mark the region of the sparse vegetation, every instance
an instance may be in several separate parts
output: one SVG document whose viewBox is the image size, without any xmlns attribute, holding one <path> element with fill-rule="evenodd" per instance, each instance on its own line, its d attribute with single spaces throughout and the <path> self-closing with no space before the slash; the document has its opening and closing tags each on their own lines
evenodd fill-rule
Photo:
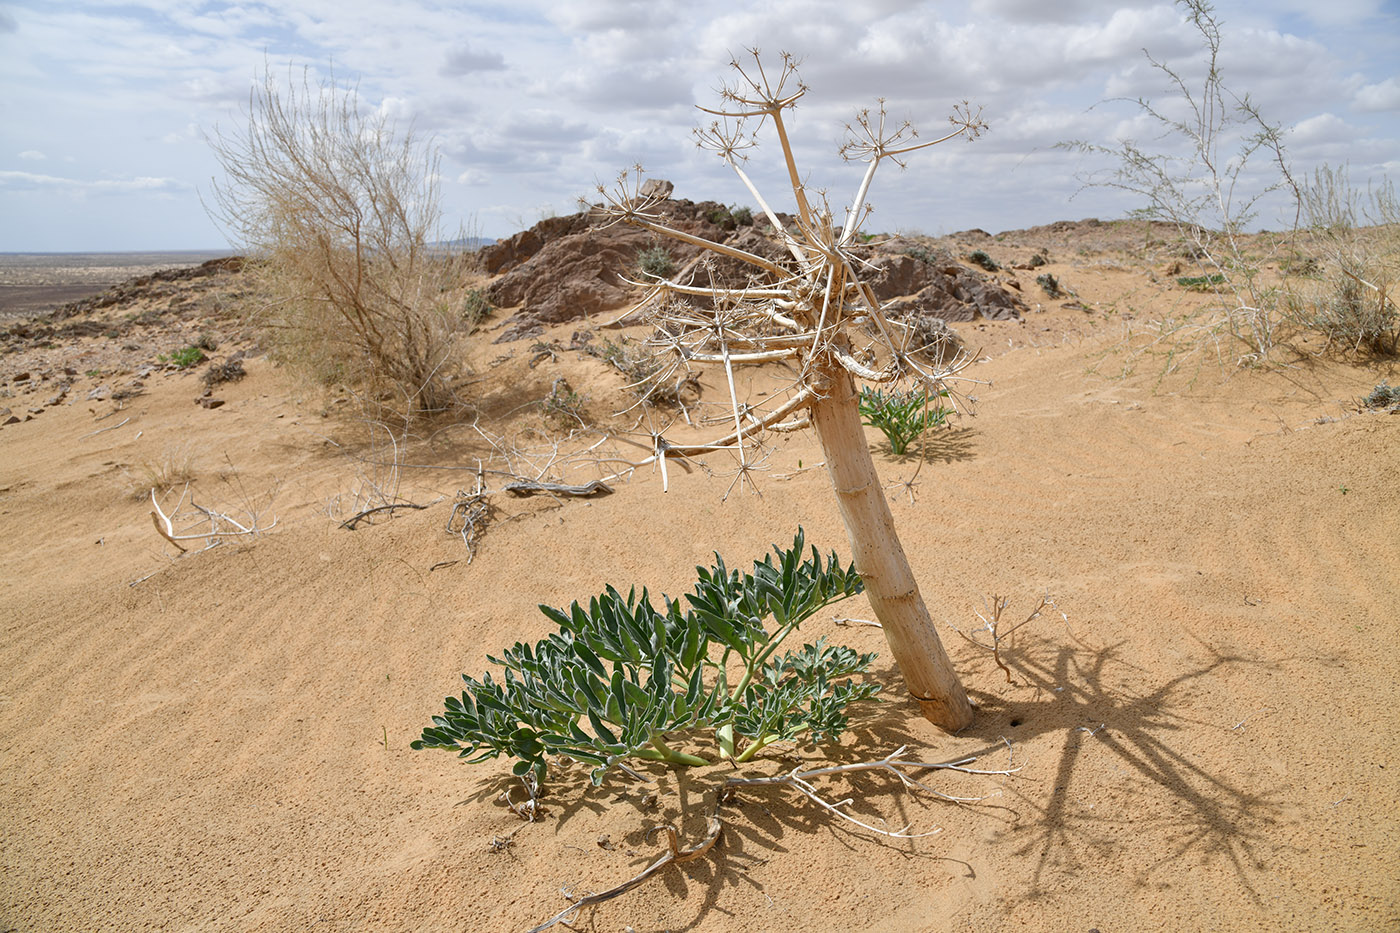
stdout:
<svg viewBox="0 0 1400 933">
<path fill-rule="evenodd" d="M 540 406 L 547 419 L 562 427 L 569 428 L 581 427 L 587 424 L 587 420 L 585 407 L 587 399 L 574 390 L 562 375 L 553 381 L 550 393 L 540 402 Z"/>
<path fill-rule="evenodd" d="M 723 229 L 729 231 L 741 226 L 748 226 L 753 224 L 753 214 L 751 208 L 745 206 L 731 205 L 725 208 L 720 208 L 710 211 L 706 215 L 706 219 L 711 223 L 719 226 Z"/>
<path fill-rule="evenodd" d="M 409 131 L 399 132 L 384 116 L 366 112 L 355 91 L 333 83 L 280 82 L 268 71 L 250 98 L 246 128 L 236 135 L 215 134 L 209 141 L 227 176 L 214 187 L 214 213 L 233 237 L 247 247 L 255 269 L 273 297 L 260 316 L 273 337 L 277 357 L 325 381 L 348 381 L 382 414 L 408 418 L 453 409 L 459 354 L 453 350 L 454 333 L 473 324 L 482 304 L 470 295 L 472 256 L 462 250 L 441 248 L 437 156 Z"/>
<path fill-rule="evenodd" d="M 640 401 L 659 406 L 683 406 L 682 393 L 688 390 L 698 398 L 699 384 L 694 378 L 684 375 L 677 378 L 670 378 L 675 375 L 653 350 L 641 342 L 624 336 L 618 340 L 606 338 L 597 344 L 589 344 L 584 348 L 586 352 L 608 363 L 624 377 L 628 391 Z"/>
<path fill-rule="evenodd" d="M 186 369 L 197 365 L 206 359 L 204 351 L 200 346 L 190 345 L 168 354 L 158 355 L 158 362 L 167 363 L 178 369 Z"/>
<path fill-rule="evenodd" d="M 1123 190 L 1138 199 L 1142 206 L 1132 212 L 1133 217 L 1169 222 L 1179 231 L 1185 257 L 1197 264 L 1202 278 L 1220 277 L 1207 313 L 1188 312 L 1184 319 L 1163 322 L 1161 339 L 1168 344 L 1169 367 L 1224 338 L 1242 343 L 1224 350 L 1239 362 L 1264 362 L 1278 340 L 1280 292 L 1262 273 L 1266 257 L 1252 254 L 1244 238 L 1263 198 L 1282 187 L 1297 193 L 1285 155 L 1282 127 L 1267 120 L 1248 95 L 1238 95 L 1226 85 L 1220 65 L 1221 31 L 1207 0 L 1178 0 L 1202 39 L 1205 59 L 1201 84 L 1193 87 L 1179 70 L 1145 52 L 1149 64 L 1165 77 L 1173 98 L 1163 104 L 1144 99 L 1131 100 L 1142 118 L 1157 129 L 1152 139 L 1166 141 L 1158 151 L 1126 138 L 1111 146 L 1079 140 L 1060 145 L 1083 153 L 1106 157 L 1116 165 L 1084 177 L 1085 184 Z M 1257 185 L 1260 159 L 1272 162 L 1271 180 Z"/>
<path fill-rule="evenodd" d="M 1289 311 L 1296 324 L 1321 332 L 1331 343 L 1345 350 L 1390 355 L 1400 352 L 1400 308 L 1395 297 L 1400 291 L 1400 203 L 1389 180 L 1370 187 L 1363 196 L 1350 182 L 1346 170 L 1322 166 L 1303 190 L 1303 205 L 1308 224 L 1309 241 L 1325 258 L 1325 272 L 1315 281 L 1294 289 L 1289 298 Z"/>
<path fill-rule="evenodd" d="M 1065 297 L 1066 293 L 1062 287 L 1056 276 L 1050 273 L 1043 273 L 1038 275 L 1035 281 L 1039 285 L 1049 298 L 1054 299 Z"/>
<path fill-rule="evenodd" d="M 800 528 L 790 549 L 777 546 L 746 575 L 729 569 L 719 555 L 711 569 L 697 568 L 698 580 L 684 603 L 664 597 L 658 610 L 645 590 L 624 595 L 611 586 L 584 606 L 576 602 L 567 610 L 539 607 L 559 631 L 532 646 L 519 643 L 490 660 L 505 671 L 503 678 L 462 676 L 467 689 L 445 700 L 446 709 L 411 747 L 447 749 L 474 762 L 505 755 L 514 758 L 513 773 L 543 782 L 549 755 L 561 755 L 589 766 L 594 785 L 610 770 L 634 758 L 690 767 L 711 764 L 710 760 L 672 747 L 674 732 L 694 741 L 696 730 L 710 730 L 718 757 L 744 763 L 773 742 L 803 738 L 815 743 L 837 741 L 847 724 L 846 705 L 873 697 L 880 687 L 850 679 L 866 670 L 875 656 L 819 641 L 779 656 L 776 652 L 804 621 L 828 605 L 863 591 L 854 566 L 842 568 L 834 553 L 824 559 L 814 546 L 808 557 Z"/>
<path fill-rule="evenodd" d="M 999 271 L 1001 267 L 991 256 L 984 251 L 979 249 L 969 254 L 968 260 L 986 271 L 991 272 Z"/>
<path fill-rule="evenodd" d="M 910 444 L 932 428 L 946 423 L 950 411 L 940 405 L 937 397 L 931 398 L 927 392 L 918 390 L 885 392 L 881 389 L 866 387 L 861 390 L 859 409 L 864 423 L 880 430 L 890 442 L 892 453 L 901 456 L 906 454 Z"/>
<path fill-rule="evenodd" d="M 1386 381 L 1381 381 L 1362 401 L 1365 407 L 1374 411 L 1384 411 L 1392 413 L 1400 412 L 1400 387 L 1390 387 Z"/>
<path fill-rule="evenodd" d="M 1212 274 L 1208 275 L 1176 277 L 1176 285 L 1191 291 L 1210 293 L 1225 284 L 1226 280 L 1224 274 Z"/>
<path fill-rule="evenodd" d="M 140 463 L 137 468 L 137 474 L 129 490 L 130 497 L 137 500 L 145 499 L 153 490 L 163 495 L 178 487 L 186 486 L 195 480 L 197 473 L 194 452 L 188 444 L 173 444 L 165 447 L 157 458 Z"/>
<path fill-rule="evenodd" d="M 916 260 L 930 265 L 938 263 L 941 258 L 937 252 L 921 246 L 913 246 L 904 250 L 904 255 L 908 256 Z"/>
<path fill-rule="evenodd" d="M 655 245 L 639 252 L 637 258 L 638 268 L 643 275 L 655 278 L 664 278 L 674 271 L 675 267 L 674 259 L 668 249 L 660 245 Z"/>
</svg>

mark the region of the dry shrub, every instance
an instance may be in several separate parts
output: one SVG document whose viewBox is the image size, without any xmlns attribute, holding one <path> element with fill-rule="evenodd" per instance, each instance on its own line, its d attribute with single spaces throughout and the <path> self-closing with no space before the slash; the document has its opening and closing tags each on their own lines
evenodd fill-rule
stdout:
<svg viewBox="0 0 1400 933">
<path fill-rule="evenodd" d="M 194 448 L 188 443 L 167 445 L 155 459 L 144 461 L 136 465 L 134 473 L 128 473 L 130 483 L 128 494 L 130 498 L 138 500 L 145 499 L 153 489 L 162 495 L 178 487 L 186 486 L 195 480 L 197 473 Z"/>
<path fill-rule="evenodd" d="M 1400 226 L 1400 203 L 1389 180 L 1368 188 L 1364 195 L 1351 185 L 1346 170 L 1322 166 L 1303 190 L 1302 204 L 1308 223 L 1306 243 L 1322 257 L 1319 275 L 1296 283 L 1289 300 L 1290 317 L 1300 326 L 1321 332 L 1332 344 L 1345 350 L 1390 355 L 1400 351 Z"/>
<path fill-rule="evenodd" d="M 282 84 L 268 71 L 251 94 L 246 129 L 236 136 L 217 132 L 209 141 L 228 178 L 214 187 L 214 214 L 256 259 L 254 266 L 271 298 L 261 318 L 271 331 L 276 357 L 326 382 L 345 382 L 382 407 L 408 418 L 455 408 L 459 353 L 453 348 L 458 333 L 471 331 L 480 308 L 470 295 L 475 280 L 473 255 L 460 248 L 441 246 L 437 154 L 409 131 L 399 132 L 384 115 L 364 111 L 355 90 L 335 86 L 333 79 L 314 86 L 307 78 Z"/>
</svg>

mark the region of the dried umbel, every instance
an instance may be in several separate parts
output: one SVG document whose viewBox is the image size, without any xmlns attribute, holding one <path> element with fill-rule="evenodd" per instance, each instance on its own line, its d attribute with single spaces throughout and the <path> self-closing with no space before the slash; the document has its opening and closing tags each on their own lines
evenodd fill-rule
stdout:
<svg viewBox="0 0 1400 933">
<path fill-rule="evenodd" d="M 601 224 L 626 223 L 702 249 L 704 259 L 668 277 L 636 283 L 648 289 L 643 305 L 655 327 L 654 345 L 669 353 L 670 365 L 656 380 L 662 385 L 695 362 L 722 365 L 729 386 L 732 431 L 724 437 L 699 445 L 675 445 L 657 434 L 653 461 L 665 468 L 666 457 L 726 450 L 737 456 L 736 483 L 748 482 L 763 463 L 762 434 L 813 426 L 819 435 L 855 560 L 908 685 L 930 720 L 954 730 L 969 725 L 973 712 L 941 646 L 893 528 L 893 521 L 866 445 L 854 382 L 911 385 L 933 397 L 959 398 L 950 382 L 970 361 L 967 354 L 947 355 L 918 343 L 918 330 L 890 316 L 861 277 L 861 262 L 853 250 L 870 209 L 867 198 L 876 170 L 888 160 L 900 165 L 910 153 L 959 137 L 975 138 L 986 126 L 965 102 L 953 108 L 949 133 L 922 141 L 911 124 L 890 121 L 883 105 L 857 114 L 840 155 L 869 165 L 839 225 L 824 192 L 810 193 L 801 179 L 784 119 L 806 92 L 793 58 L 785 53 L 773 74 L 754 50 L 750 62 L 732 61 L 736 79 L 722 90 L 719 108 L 699 108 L 715 119 L 695 134 L 701 147 L 715 152 L 731 167 L 757 204 L 785 253 L 776 259 L 734 246 L 712 242 L 666 224 L 659 195 L 644 190 L 639 170 L 622 174 L 614 188 L 598 188 L 606 201 L 598 217 Z M 770 122 L 778 138 L 796 206 L 795 223 L 787 228 L 742 167 L 759 131 Z M 790 387 L 763 407 L 740 400 L 735 388 L 735 366 L 786 361 L 797 374 Z M 714 270 L 737 263 L 750 273 L 738 284 Z"/>
</svg>

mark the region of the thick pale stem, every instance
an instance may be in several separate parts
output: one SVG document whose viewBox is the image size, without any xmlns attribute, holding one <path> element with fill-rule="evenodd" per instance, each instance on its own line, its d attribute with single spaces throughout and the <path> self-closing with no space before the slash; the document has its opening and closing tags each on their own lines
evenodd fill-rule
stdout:
<svg viewBox="0 0 1400 933">
<path fill-rule="evenodd" d="M 923 716 L 946 730 L 957 731 L 971 724 L 974 711 L 936 632 L 894 527 L 894 522 L 866 442 L 859 414 L 854 384 L 849 374 L 838 365 L 828 363 L 819 370 L 827 382 L 822 395 L 810 404 L 811 419 L 819 437 L 848 536 L 852 557 L 910 693 L 919 700 Z"/>
</svg>

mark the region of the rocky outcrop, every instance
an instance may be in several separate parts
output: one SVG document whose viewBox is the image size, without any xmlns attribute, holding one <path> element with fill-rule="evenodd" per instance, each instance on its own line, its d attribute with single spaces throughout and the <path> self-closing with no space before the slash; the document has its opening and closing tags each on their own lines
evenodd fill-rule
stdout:
<svg viewBox="0 0 1400 933">
<path fill-rule="evenodd" d="M 525 231 L 482 250 L 482 264 L 489 273 L 501 275 L 488 287 L 488 299 L 498 307 L 518 309 L 497 341 L 520 339 L 536 335 L 544 326 L 620 308 L 635 298 L 635 289 L 627 282 L 644 279 L 638 260 L 642 252 L 661 246 L 669 255 L 673 270 L 682 270 L 705 251 L 700 247 L 657 236 L 641 229 L 620 224 L 602 227 L 593 225 L 591 211 L 549 219 Z M 751 226 L 737 226 L 727 207 L 714 201 L 666 200 L 655 207 L 663 223 L 685 233 L 716 242 L 753 236 Z"/>
<path fill-rule="evenodd" d="M 867 259 L 867 282 L 881 302 L 893 302 L 898 314 L 940 318 L 947 322 L 965 322 L 983 318 L 991 320 L 1016 320 L 1028 309 L 1016 293 L 992 278 L 957 261 L 945 250 L 928 248 L 900 237 L 879 244 Z"/>
<path fill-rule="evenodd" d="M 639 296 L 630 282 L 644 279 L 638 262 L 642 252 L 661 247 L 670 257 L 672 274 L 709 285 L 740 286 L 756 271 L 745 262 L 706 253 L 702 248 L 621 224 L 599 227 L 591 224 L 589 211 L 564 217 L 551 218 L 481 251 L 486 271 L 500 276 L 489 286 L 488 297 L 495 306 L 516 309 L 497 341 L 520 339 L 538 334 L 544 326 L 621 308 Z M 882 302 L 895 302 L 891 312 L 934 337 L 937 326 L 920 321 L 1014 320 L 1027 310 L 1020 298 L 996 279 L 956 261 L 946 250 L 932 249 L 913 240 L 896 238 L 859 250 L 864 277 Z M 666 225 L 704 239 L 722 243 L 784 263 L 791 258 L 773 236 L 766 217 L 743 225 L 736 219 L 739 214 L 714 201 L 664 200 L 654 208 Z M 696 265 L 703 252 L 711 260 L 703 270 Z"/>
</svg>

